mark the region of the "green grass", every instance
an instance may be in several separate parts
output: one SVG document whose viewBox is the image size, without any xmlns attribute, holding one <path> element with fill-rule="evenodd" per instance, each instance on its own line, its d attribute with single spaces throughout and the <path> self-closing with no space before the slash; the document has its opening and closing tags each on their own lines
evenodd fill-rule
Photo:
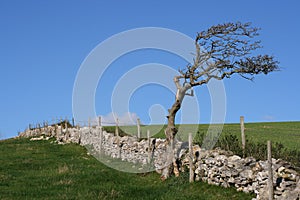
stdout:
<svg viewBox="0 0 300 200">
<path fill-rule="evenodd" d="M 287 148 L 291 150 L 296 149 L 300 150 L 300 122 L 271 122 L 267 123 L 245 123 L 245 130 L 246 138 L 252 141 L 257 142 L 262 142 L 266 143 L 267 140 L 271 140 L 274 144 L 276 142 L 281 143 Z M 223 131 L 223 133 L 229 133 L 237 135 L 240 140 L 240 124 L 225 124 Z"/>
<path fill-rule="evenodd" d="M 11 139 L 0 141 L 0 199 L 104 199 L 203 199 L 226 199 L 230 200 L 239 199 L 251 199 L 253 195 L 237 192 L 233 188 L 227 189 L 210 185 L 200 182 L 189 184 L 187 173 L 178 178 L 172 177 L 164 182 L 160 182 L 159 175 L 155 173 L 143 174 L 135 174 L 125 173 L 109 168 L 96 160 L 94 157 L 87 155 L 86 149 L 76 144 L 59 145 L 48 141 L 30 141 L 27 139 Z"/>
<path fill-rule="evenodd" d="M 300 149 L 300 122 L 265 122 L 261 123 L 245 123 L 245 130 L 246 138 L 254 142 L 262 142 L 266 143 L 267 140 L 270 140 L 275 143 L 276 142 L 282 143 L 285 147 L 291 150 Z M 208 129 L 209 125 L 208 124 L 192 125 L 188 124 L 184 124 L 179 126 L 179 135 L 182 137 L 186 137 L 189 132 L 195 133 L 195 129 L 202 133 L 206 133 Z M 142 137 L 146 137 L 147 128 L 151 133 L 154 137 L 161 138 L 165 138 L 164 131 L 165 126 L 161 125 L 153 125 L 149 126 L 141 126 Z M 240 124 L 224 124 L 221 136 L 222 137 L 228 134 L 236 135 L 240 139 L 241 137 Z M 136 126 L 128 126 L 126 127 L 120 127 L 121 131 L 132 134 L 136 136 L 137 130 Z M 115 127 L 106 127 L 109 131 L 114 132 Z"/>
</svg>

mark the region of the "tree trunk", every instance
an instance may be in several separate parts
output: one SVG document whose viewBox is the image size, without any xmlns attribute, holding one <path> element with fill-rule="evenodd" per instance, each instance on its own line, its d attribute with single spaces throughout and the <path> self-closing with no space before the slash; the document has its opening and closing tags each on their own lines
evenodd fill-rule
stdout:
<svg viewBox="0 0 300 200">
<path fill-rule="evenodd" d="M 174 104 L 172 105 L 171 109 L 168 110 L 169 114 L 167 117 L 168 119 L 168 124 L 166 129 L 165 132 L 167 143 L 170 144 L 174 139 L 176 135 L 178 130 L 177 129 L 175 126 L 175 120 L 176 114 L 181 107 L 182 102 L 187 91 L 188 90 L 192 87 L 191 86 L 190 84 L 186 84 L 182 87 L 178 87 L 176 96 Z"/>
<path fill-rule="evenodd" d="M 167 144 L 169 144 L 174 140 L 175 136 L 176 135 L 178 130 L 177 129 L 175 126 L 175 117 L 177 112 L 180 108 L 181 107 L 181 103 L 177 98 L 173 105 L 171 109 L 169 109 L 169 115 L 167 116 L 168 120 L 168 124 L 166 129 L 165 132 Z"/>
<path fill-rule="evenodd" d="M 175 175 L 175 176 L 179 176 L 179 171 L 176 160 L 177 160 L 176 155 L 176 153 L 174 153 L 174 149 L 175 141 L 174 139 L 178 131 L 176 127 L 175 126 L 175 120 L 176 114 L 181 107 L 181 104 L 185 95 L 186 95 L 186 91 L 191 88 L 190 84 L 187 84 L 182 87 L 178 87 L 176 96 L 175 101 L 171 108 L 171 109 L 168 110 L 169 114 L 167 117 L 168 119 L 168 124 L 166 130 L 165 128 L 166 141 L 167 149 L 165 158 L 166 160 L 166 165 L 162 172 L 161 180 L 164 180 L 168 178 L 172 172 L 173 171 Z M 175 80 L 175 85 L 176 83 L 176 78 Z"/>
</svg>

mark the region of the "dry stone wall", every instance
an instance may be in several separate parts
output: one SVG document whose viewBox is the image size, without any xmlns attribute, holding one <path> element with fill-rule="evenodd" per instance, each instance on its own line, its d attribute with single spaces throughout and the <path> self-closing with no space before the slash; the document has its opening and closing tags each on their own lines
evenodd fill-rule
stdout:
<svg viewBox="0 0 300 200">
<path fill-rule="evenodd" d="M 170 153 L 164 139 L 150 138 L 150 140 L 145 139 L 139 140 L 135 137 L 128 136 L 120 137 L 104 131 L 101 133 L 99 128 L 63 128 L 59 126 L 49 126 L 47 127 L 25 131 L 18 136 L 23 137 L 34 137 L 30 140 L 48 139 L 50 137 L 55 137 L 57 142 L 61 144 L 70 143 L 77 143 L 84 146 L 92 147 L 94 152 L 100 152 L 106 156 L 123 160 L 134 164 L 139 162 L 141 166 L 152 164 L 158 173 L 162 173 L 166 163 L 166 160 L 170 158 Z M 268 180 L 267 161 L 257 160 L 251 157 L 246 158 L 242 158 L 230 152 L 219 149 L 209 150 L 202 149 L 197 145 L 193 145 L 193 167 L 196 181 L 203 181 L 208 183 L 225 187 L 234 187 L 239 191 L 256 194 L 256 199 L 268 199 L 268 189 L 267 184 Z M 274 188 L 274 199 L 285 200 L 300 200 L 300 175 L 293 169 L 289 163 L 279 159 L 272 159 L 272 168 L 274 176 L 273 182 Z M 179 167 L 182 172 L 189 168 L 188 149 L 188 143 L 177 142 L 174 149 L 171 154 L 175 154 L 178 159 Z"/>
</svg>

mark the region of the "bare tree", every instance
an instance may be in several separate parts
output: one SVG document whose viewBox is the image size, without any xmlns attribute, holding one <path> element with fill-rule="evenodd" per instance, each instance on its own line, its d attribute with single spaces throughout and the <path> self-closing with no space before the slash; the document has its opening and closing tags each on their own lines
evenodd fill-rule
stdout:
<svg viewBox="0 0 300 200">
<path fill-rule="evenodd" d="M 207 84 L 212 79 L 221 80 L 225 78 L 229 78 L 234 74 L 238 74 L 242 77 L 251 80 L 258 74 L 267 74 L 273 71 L 279 70 L 278 61 L 274 60 L 274 57 L 269 55 L 253 55 L 254 50 L 261 48 L 259 41 L 253 39 L 258 35 L 259 28 L 253 27 L 252 28 L 251 23 L 245 23 L 237 22 L 235 23 L 229 23 L 219 24 L 197 34 L 195 41 L 196 52 L 193 63 L 187 65 L 185 69 L 179 70 L 179 75 L 174 77 L 174 82 L 177 88 L 176 98 L 174 103 L 168 111 L 168 124 L 165 133 L 168 144 L 172 144 L 178 130 L 175 126 L 175 118 L 176 114 L 181 107 L 182 102 L 185 96 L 189 95 L 193 96 L 193 87 Z M 167 172 L 162 176 L 167 176 Z"/>
</svg>

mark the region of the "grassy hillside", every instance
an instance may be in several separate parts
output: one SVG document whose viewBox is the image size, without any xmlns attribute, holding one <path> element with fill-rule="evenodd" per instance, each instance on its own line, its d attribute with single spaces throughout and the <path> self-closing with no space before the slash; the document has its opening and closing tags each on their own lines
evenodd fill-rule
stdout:
<svg viewBox="0 0 300 200">
<path fill-rule="evenodd" d="M 105 166 L 92 157 L 88 155 L 83 147 L 74 144 L 62 145 L 55 144 L 50 141 L 30 141 L 27 139 L 8 139 L 10 140 L 0 141 L 0 199 L 104 199 L 203 199 L 226 199 L 230 200 L 239 199 L 251 199 L 253 196 L 235 191 L 233 188 L 227 189 L 198 182 L 191 184 L 188 183 L 188 177 L 185 173 L 179 178 L 171 178 L 164 182 L 161 182 L 158 174 L 154 173 L 146 174 L 132 174 L 120 172 Z"/>
<path fill-rule="evenodd" d="M 296 149 L 300 150 L 300 122 L 271 122 L 267 123 L 266 122 L 262 123 L 245 123 L 245 130 L 246 138 L 252 141 L 257 142 L 262 142 L 266 143 L 267 140 L 271 140 L 273 143 L 278 142 L 283 144 L 287 148 L 291 150 Z M 240 128 L 240 124 L 225 124 L 223 130 L 223 135 L 228 134 L 232 134 L 237 135 L 240 140 L 241 133 Z"/>
<path fill-rule="evenodd" d="M 267 140 L 271 140 L 273 142 L 279 142 L 283 144 L 287 148 L 291 150 L 300 149 L 300 122 L 265 122 L 263 123 L 245 123 L 245 130 L 246 138 L 252 141 L 257 142 L 261 142 L 266 143 Z M 206 133 L 209 126 L 208 124 L 193 125 L 185 124 L 180 126 L 180 130 L 179 134 L 183 135 L 187 135 L 187 133 L 197 130 L 202 133 Z M 156 137 L 164 137 L 164 125 L 151 125 L 142 127 L 142 136 L 146 137 L 147 128 Z M 241 135 L 240 124 L 225 124 L 222 131 L 221 138 L 227 134 L 236 135 L 240 139 Z M 132 134 L 136 134 L 137 130 L 136 126 L 126 127 L 124 126 L 119 128 L 124 132 Z M 111 131 L 114 131 L 115 127 L 105 127 Z"/>
</svg>

